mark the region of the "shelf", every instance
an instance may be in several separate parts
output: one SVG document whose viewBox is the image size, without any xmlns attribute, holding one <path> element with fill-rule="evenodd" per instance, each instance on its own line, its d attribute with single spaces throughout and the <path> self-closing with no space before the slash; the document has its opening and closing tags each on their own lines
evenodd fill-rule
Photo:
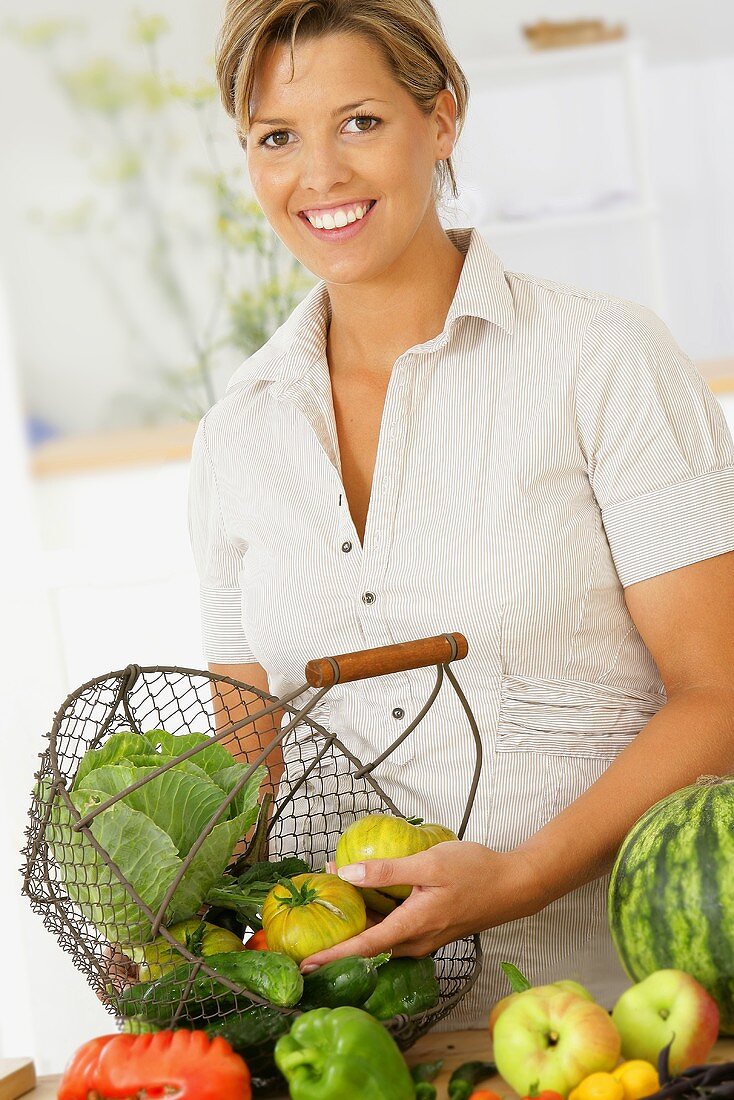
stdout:
<svg viewBox="0 0 734 1100">
<path fill-rule="evenodd" d="M 102 433 L 71 436 L 50 440 L 31 451 L 30 471 L 33 476 L 52 476 L 111 468 L 189 460 L 193 439 L 197 426 L 197 422 L 183 422 L 161 426 L 128 430 L 122 429 Z"/>
<path fill-rule="evenodd" d="M 644 48 L 640 39 L 629 38 L 619 41 L 543 50 L 529 50 L 485 59 L 465 59 L 461 65 L 470 81 L 485 77 L 515 75 L 535 76 L 540 68 L 552 74 L 555 69 L 560 75 L 569 76 L 569 69 L 592 66 L 596 68 L 602 64 L 625 61 L 633 54 L 642 52 Z"/>
<path fill-rule="evenodd" d="M 552 215 L 523 219 L 514 219 L 498 220 L 483 224 L 480 228 L 481 234 L 492 237 L 514 234 L 519 234 L 610 225 L 649 220 L 658 216 L 658 209 L 652 205 L 634 203 L 627 206 L 604 210 L 598 210 L 559 215 Z"/>
</svg>

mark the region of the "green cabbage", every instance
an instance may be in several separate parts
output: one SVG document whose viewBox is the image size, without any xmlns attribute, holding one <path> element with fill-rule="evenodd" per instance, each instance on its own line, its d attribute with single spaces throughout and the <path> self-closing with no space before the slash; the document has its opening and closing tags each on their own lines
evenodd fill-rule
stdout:
<svg viewBox="0 0 734 1100">
<path fill-rule="evenodd" d="M 248 768 L 216 742 L 156 777 L 94 817 L 89 831 L 151 911 L 156 914 L 183 861 L 214 814 Z M 41 798 L 53 799 L 46 836 L 67 895 L 103 938 L 123 948 L 143 944 L 151 940 L 151 922 L 82 832 L 73 830 L 74 818 L 58 791 L 52 797 L 50 783 L 44 780 Z M 211 740 L 204 734 L 192 733 L 173 735 L 159 729 L 139 735 L 127 730 L 111 735 L 100 748 L 89 750 L 81 760 L 68 796 L 80 816 L 188 749 Z M 230 862 L 235 846 L 257 819 L 259 789 L 267 772 L 263 765 L 256 770 L 202 843 L 171 899 L 164 918 L 166 925 L 194 916 Z"/>
</svg>

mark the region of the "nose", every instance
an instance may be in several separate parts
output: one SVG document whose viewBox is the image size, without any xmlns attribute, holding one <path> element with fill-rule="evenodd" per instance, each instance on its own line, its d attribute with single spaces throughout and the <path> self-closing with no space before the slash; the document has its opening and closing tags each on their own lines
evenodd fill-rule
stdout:
<svg viewBox="0 0 734 1100">
<path fill-rule="evenodd" d="M 344 153 L 328 143 L 322 142 L 303 149 L 299 182 L 302 193 L 323 197 L 328 196 L 348 182 L 353 174 L 348 164 Z"/>
</svg>

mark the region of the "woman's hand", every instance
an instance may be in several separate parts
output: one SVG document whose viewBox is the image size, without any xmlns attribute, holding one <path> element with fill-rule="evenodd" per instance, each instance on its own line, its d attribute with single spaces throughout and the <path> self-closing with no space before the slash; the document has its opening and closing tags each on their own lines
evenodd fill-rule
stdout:
<svg viewBox="0 0 734 1100">
<path fill-rule="evenodd" d="M 400 884 L 413 885 L 411 895 L 388 915 L 359 935 L 304 959 L 301 965 L 302 972 L 349 955 L 371 956 L 391 949 L 394 956 L 404 955 L 421 957 L 454 940 L 536 912 L 540 906 L 534 903 L 534 867 L 521 851 L 496 852 L 481 844 L 465 841 L 446 841 L 416 855 L 386 860 L 371 860 L 341 868 L 337 874 L 357 886 L 377 888 Z"/>
<path fill-rule="evenodd" d="M 102 992 L 98 990 L 96 994 L 99 1000 L 106 1004 L 110 1004 L 110 997 L 119 996 L 127 988 L 138 980 L 138 967 L 131 959 L 122 952 L 118 946 L 104 943 L 101 954 L 102 963 L 106 979 L 105 983 L 106 991 Z"/>
</svg>

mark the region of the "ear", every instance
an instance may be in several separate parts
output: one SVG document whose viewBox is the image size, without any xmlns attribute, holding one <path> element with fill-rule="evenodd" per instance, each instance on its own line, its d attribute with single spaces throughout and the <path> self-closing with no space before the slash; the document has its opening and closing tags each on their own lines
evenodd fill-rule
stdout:
<svg viewBox="0 0 734 1100">
<path fill-rule="evenodd" d="M 447 159 L 453 151 L 456 140 L 456 115 L 457 105 L 452 92 L 447 87 L 439 92 L 433 112 L 437 127 L 436 136 L 442 155 L 439 159 Z"/>
</svg>

